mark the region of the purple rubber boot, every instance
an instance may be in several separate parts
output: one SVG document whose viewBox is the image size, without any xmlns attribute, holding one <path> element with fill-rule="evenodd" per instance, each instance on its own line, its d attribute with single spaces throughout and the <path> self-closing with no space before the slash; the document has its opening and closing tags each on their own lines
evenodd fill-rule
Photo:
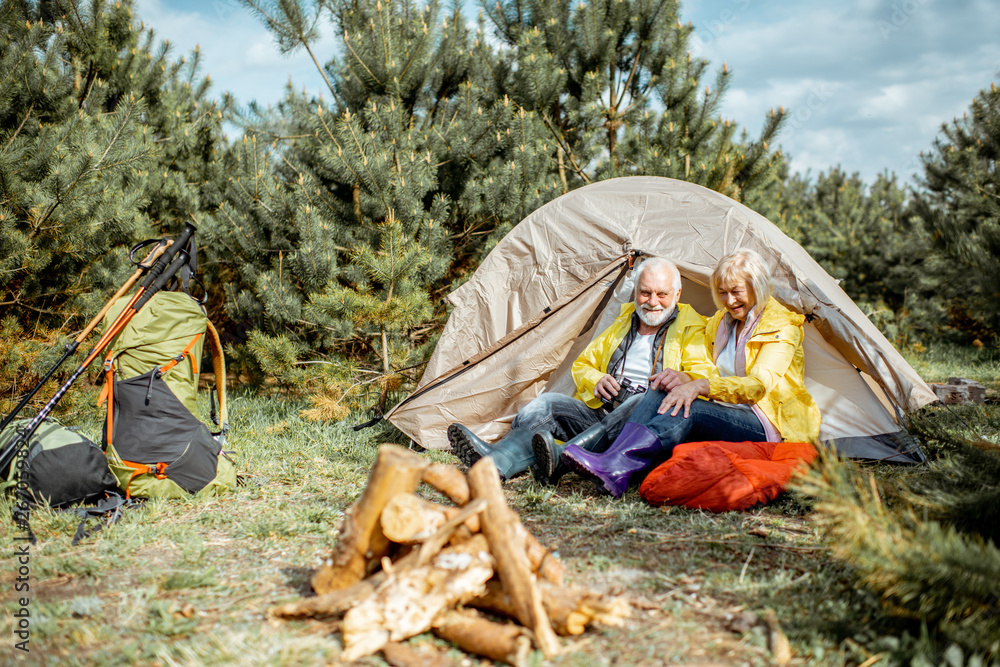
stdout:
<svg viewBox="0 0 1000 667">
<path fill-rule="evenodd" d="M 638 423 L 627 422 L 613 444 L 604 453 L 592 453 L 574 445 L 567 446 L 562 454 L 563 460 L 579 473 L 598 481 L 611 496 L 618 497 L 626 493 L 633 474 L 650 469 L 664 451 L 659 439 L 650 429 Z"/>
</svg>

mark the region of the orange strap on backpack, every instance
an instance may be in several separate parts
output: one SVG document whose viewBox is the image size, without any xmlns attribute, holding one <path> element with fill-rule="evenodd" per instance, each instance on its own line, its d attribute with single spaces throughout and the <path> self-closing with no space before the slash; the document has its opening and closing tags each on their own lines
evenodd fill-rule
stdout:
<svg viewBox="0 0 1000 667">
<path fill-rule="evenodd" d="M 199 372 L 198 365 L 198 360 L 196 360 L 194 356 L 189 356 L 190 351 L 191 351 L 203 334 L 204 333 L 199 333 L 194 337 L 179 355 L 160 368 L 160 373 L 165 374 L 171 370 L 174 366 L 186 357 L 189 357 L 192 365 L 193 373 L 197 376 Z"/>
<path fill-rule="evenodd" d="M 104 368 L 105 374 L 105 383 L 100 395 L 97 405 L 102 405 L 105 401 L 109 401 L 109 415 L 106 421 L 107 427 L 106 441 L 109 445 L 113 444 L 113 404 L 114 382 L 114 372 L 113 368 L 114 350 L 109 350 L 105 360 Z M 200 332 L 191 340 L 181 353 L 159 369 L 160 374 L 164 375 L 174 368 L 174 366 L 186 357 L 190 359 L 194 376 L 199 374 L 198 361 L 190 352 L 204 334 Z"/>
<path fill-rule="evenodd" d="M 161 462 L 151 466 L 124 460 L 121 460 L 122 464 L 134 470 L 130 476 L 125 488 L 126 494 L 126 499 L 130 499 L 130 485 L 132 480 L 137 476 L 143 474 L 152 474 L 158 479 L 167 479 L 165 471 L 169 464 Z"/>
</svg>

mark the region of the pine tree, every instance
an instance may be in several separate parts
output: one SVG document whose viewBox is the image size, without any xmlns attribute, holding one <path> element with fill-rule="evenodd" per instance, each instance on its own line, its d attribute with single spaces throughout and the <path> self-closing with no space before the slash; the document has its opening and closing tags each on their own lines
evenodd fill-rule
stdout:
<svg viewBox="0 0 1000 667">
<path fill-rule="evenodd" d="M 153 165 L 154 140 L 140 125 L 146 102 L 115 90 L 98 75 L 100 64 L 81 49 L 93 44 L 115 51 L 119 47 L 108 42 L 127 17 L 121 10 L 103 11 L 103 7 L 81 25 L 52 16 L 38 7 L 5 3 L 0 69 L 5 74 L 0 96 L 0 277 L 6 305 L 15 305 L 19 312 L 57 316 L 68 301 L 81 292 L 81 276 L 95 262 L 110 272 L 121 259 L 106 259 L 108 251 L 129 242 L 141 222 L 139 210 L 146 190 L 145 172 Z M 78 31 L 89 33 L 89 43 Z"/>
<path fill-rule="evenodd" d="M 814 499 L 818 523 L 824 530 L 833 556 L 853 566 L 860 584 L 881 596 L 888 613 L 924 625 L 931 634 L 979 655 L 983 664 L 993 664 L 1000 656 L 1000 606 L 1000 553 L 996 541 L 997 472 L 1000 468 L 1000 450 L 995 443 L 979 439 L 970 442 L 959 435 L 926 426 L 936 418 L 932 416 L 914 430 L 921 437 L 935 430 L 934 438 L 947 440 L 946 449 L 927 449 L 940 458 L 887 484 L 879 484 L 874 475 L 823 451 L 819 463 L 796 487 Z"/>
<path fill-rule="evenodd" d="M 91 317 L 132 271 L 126 259 L 127 246 L 145 237 L 176 232 L 182 220 L 212 203 L 202 198 L 218 133 L 219 113 L 205 98 L 208 81 L 196 82 L 197 63 L 170 62 L 166 45 L 155 46 L 154 36 L 133 17 L 130 2 L 62 0 L 50 2 L 4 2 L 0 7 L 0 293 L 0 304 L 13 313 L 29 337 L 48 338 L 48 326 L 64 334 Z M 32 363 L 9 367 L 12 373 L 30 382 Z"/>
<path fill-rule="evenodd" d="M 1000 90 L 992 83 L 990 89 L 981 91 L 964 116 L 943 127 L 931 150 L 921 155 L 925 173 L 915 194 L 916 210 L 942 260 L 936 274 L 941 295 L 948 301 L 952 326 L 972 336 L 993 340 L 1000 325 Z"/>
<path fill-rule="evenodd" d="M 398 371 L 422 360 L 410 341 L 412 331 L 431 317 L 433 311 L 429 294 L 419 286 L 420 271 L 434 259 L 420 244 L 413 243 L 390 209 L 387 219 L 378 226 L 378 250 L 365 242 L 352 248 L 352 264 L 364 272 L 366 278 L 345 286 L 336 286 L 313 298 L 312 308 L 350 320 L 354 328 L 354 334 L 366 342 L 381 361 L 380 374 L 373 378 L 380 388 L 377 410 L 384 412 L 389 391 L 401 387 L 402 377 Z"/>
<path fill-rule="evenodd" d="M 314 21 L 331 20 L 341 38 L 337 56 L 322 65 L 332 101 L 289 93 L 273 112 L 255 108 L 245 117 L 246 141 L 226 159 L 231 176 L 224 203 L 213 223 L 213 238 L 227 249 L 226 260 L 238 268 L 243 286 L 230 302 L 230 316 L 255 320 L 268 337 L 286 336 L 339 369 L 378 373 L 383 405 L 387 390 L 398 386 L 401 372 L 426 356 L 433 327 L 423 326 L 444 313 L 439 295 L 456 273 L 479 255 L 487 237 L 556 194 L 554 180 L 548 188 L 539 184 L 545 173 L 528 163 L 536 155 L 533 136 L 522 129 L 526 115 L 487 89 L 479 58 L 488 45 L 471 34 L 457 4 L 444 13 L 435 2 L 345 0 L 326 3 L 310 14 L 305 5 L 246 2 L 274 33 L 282 49 L 307 48 L 316 60 Z M 271 373 L 289 373 L 288 366 L 269 369 Z M 348 378 L 338 377 L 337 392 Z"/>
<path fill-rule="evenodd" d="M 767 146 L 777 134 L 784 112 L 770 113 L 759 139 L 751 141 L 744 131 L 736 141 L 737 125 L 720 117 L 717 111 L 731 74 L 724 63 L 712 85 L 701 87 L 709 63 L 691 57 L 686 47 L 693 27 L 679 24 L 677 3 L 671 0 L 588 0 L 575 4 L 549 0 L 483 2 L 483 7 L 505 49 L 493 72 L 500 89 L 525 109 L 537 113 L 555 142 L 554 160 L 565 192 L 582 183 L 623 175 L 661 175 L 700 183 L 744 202 L 774 179 L 776 154 Z"/>
<path fill-rule="evenodd" d="M 761 139 L 753 142 L 717 114 L 729 72 L 724 66 L 712 89 L 700 92 L 707 62 L 690 59 L 684 51 L 691 28 L 677 25 L 675 3 L 642 1 L 585 3 L 572 7 L 563 3 L 489 5 L 476 28 L 470 28 L 457 3 L 442 9 L 435 0 L 331 0 L 311 6 L 299 1 L 267 3 L 243 0 L 273 33 L 282 52 L 306 49 L 325 77 L 326 89 L 318 99 L 290 91 L 274 110 L 254 106 L 242 118 L 246 141 L 226 158 L 229 185 L 211 234 L 224 251 L 221 261 L 240 277 L 231 287 L 230 316 L 255 322 L 261 333 L 254 340 L 260 364 L 282 358 L 267 351 L 283 336 L 314 357 L 267 369 L 284 377 L 307 361 L 381 375 L 397 374 L 424 356 L 445 313 L 441 296 L 455 286 L 513 225 L 551 198 L 589 181 L 625 174 L 668 174 L 708 185 L 748 202 L 759 200 L 773 183 L 782 158 L 766 146 L 780 126 L 781 112 L 769 116 Z M 413 308 L 424 320 L 407 319 L 399 328 L 374 318 L 372 304 L 403 287 L 415 305 L 426 299 L 433 309 Z M 378 255 L 407 266 L 405 280 L 373 278 L 369 258 Z M 319 23 L 333 24 L 338 41 L 332 57 L 316 48 Z M 403 237 L 415 256 L 395 255 L 395 236 Z M 338 406 L 346 376 L 337 380 Z M 313 219 L 308 238 L 301 222 Z"/>
<path fill-rule="evenodd" d="M 898 344 L 906 344 L 912 336 L 932 330 L 936 315 L 928 269 L 934 262 L 928 256 L 929 244 L 921 226 L 914 218 L 906 191 L 898 185 L 894 175 L 880 174 L 872 185 L 866 185 L 857 173 L 849 175 L 836 166 L 827 172 L 820 172 L 814 181 L 800 174 L 784 179 L 775 192 L 773 218 L 782 229 L 801 244 L 841 285 L 883 331 Z"/>
</svg>

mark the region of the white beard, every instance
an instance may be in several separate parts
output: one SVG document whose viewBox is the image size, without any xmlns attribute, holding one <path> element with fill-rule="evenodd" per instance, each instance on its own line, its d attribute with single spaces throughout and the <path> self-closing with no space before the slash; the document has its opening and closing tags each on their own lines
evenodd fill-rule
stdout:
<svg viewBox="0 0 1000 667">
<path fill-rule="evenodd" d="M 675 305 L 668 308 L 648 309 L 644 306 L 636 305 L 636 311 L 641 321 L 648 326 L 657 327 L 663 324 L 674 311 Z"/>
</svg>

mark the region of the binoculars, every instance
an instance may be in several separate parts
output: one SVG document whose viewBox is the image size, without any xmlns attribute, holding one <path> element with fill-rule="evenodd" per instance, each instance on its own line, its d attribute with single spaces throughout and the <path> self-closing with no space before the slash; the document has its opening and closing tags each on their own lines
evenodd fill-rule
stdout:
<svg viewBox="0 0 1000 667">
<path fill-rule="evenodd" d="M 628 378 L 622 378 L 620 381 L 620 389 L 617 395 L 609 399 L 599 397 L 607 410 L 610 411 L 618 407 L 626 400 L 632 396 L 644 393 L 647 389 L 646 385 L 639 383 L 634 383 Z"/>
</svg>

